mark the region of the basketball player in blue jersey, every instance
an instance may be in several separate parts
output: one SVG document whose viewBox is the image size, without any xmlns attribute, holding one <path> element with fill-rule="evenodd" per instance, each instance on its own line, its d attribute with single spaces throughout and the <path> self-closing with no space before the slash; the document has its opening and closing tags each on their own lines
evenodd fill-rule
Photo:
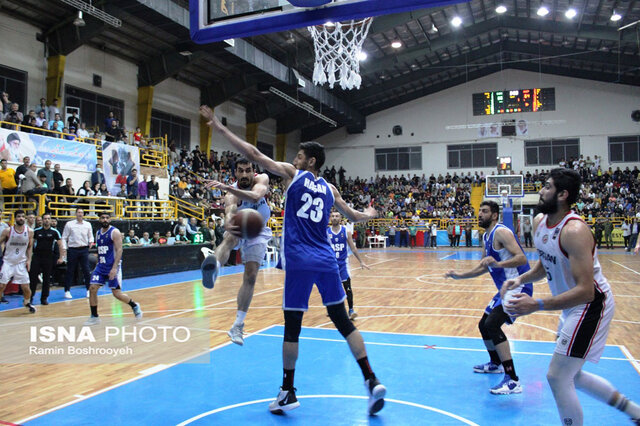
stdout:
<svg viewBox="0 0 640 426">
<path fill-rule="evenodd" d="M 499 222 L 499 205 L 493 201 L 486 201 L 481 203 L 478 215 L 478 225 L 485 229 L 482 259 L 476 267 L 466 272 L 449 271 L 444 276 L 456 279 L 473 278 L 489 272 L 497 288 L 498 292 L 489 303 L 479 323 L 479 329 L 490 357 L 489 363 L 474 366 L 474 373 L 492 373 L 496 374 L 505 373 L 503 380 L 489 391 L 493 394 L 508 394 L 521 393 L 522 389 L 512 359 L 508 340 L 501 328 L 504 323 L 512 324 L 516 318 L 505 311 L 503 301 L 508 301 L 517 293 L 532 294 L 532 284 L 528 283 L 518 286 L 501 297 L 500 290 L 507 279 L 514 278 L 530 269 L 525 255 L 512 230 Z"/>
<path fill-rule="evenodd" d="M 293 164 L 275 161 L 261 153 L 257 148 L 238 137 L 219 122 L 209 107 L 201 105 L 200 113 L 214 130 L 220 133 L 242 154 L 252 161 L 274 174 L 282 177 L 286 188 L 286 199 L 283 238 L 282 266 L 285 272 L 285 280 L 283 301 L 284 317 L 283 370 L 283 384 L 275 400 L 269 406 L 270 412 L 278 414 L 294 409 L 300 405 L 295 395 L 294 380 L 295 365 L 298 357 L 298 344 L 303 315 L 308 308 L 308 301 L 313 285 L 317 286 L 330 318 L 347 342 L 363 374 L 368 395 L 368 412 L 372 415 L 383 409 L 386 390 L 376 377 L 371 368 L 362 336 L 349 319 L 344 305 L 345 293 L 341 283 L 336 257 L 327 238 L 326 231 L 332 206 L 336 207 L 352 222 L 366 221 L 377 216 L 376 210 L 370 207 L 363 212 L 357 211 L 348 206 L 335 187 L 317 175 L 325 161 L 324 147 L 316 142 L 302 142 Z"/>
<path fill-rule="evenodd" d="M 615 301 L 609 284 L 599 262 L 595 238 L 589 227 L 580 216 L 570 209 L 580 194 L 581 176 L 577 171 L 564 168 L 552 169 L 544 186 L 539 192 L 540 198 L 538 206 L 540 213 L 533 221 L 534 243 L 539 255 L 539 260 L 529 272 L 504 282 L 502 292 L 519 287 L 521 283 L 546 279 L 552 295 L 543 299 L 535 299 L 525 294 L 518 294 L 508 302 L 508 309 L 519 315 L 527 315 L 539 310 L 561 310 L 556 347 L 550 362 L 547 378 L 563 425 L 582 426 L 584 422 L 583 413 L 576 388 L 628 415 L 634 425 L 640 425 L 640 406 L 623 395 L 607 380 L 582 369 L 586 361 L 597 363 L 602 355 L 615 309 Z M 588 424 L 605 424 L 604 419 L 588 419 Z"/>
<path fill-rule="evenodd" d="M 90 295 L 89 300 L 90 304 L 91 316 L 84 324 L 88 326 L 99 324 L 100 320 L 98 313 L 98 298 L 97 294 L 100 287 L 107 284 L 111 290 L 114 297 L 131 307 L 136 319 L 142 318 L 143 314 L 139 304 L 126 294 L 122 292 L 122 276 L 121 265 L 123 237 L 120 231 L 116 228 L 110 225 L 110 213 L 105 212 L 100 214 L 99 222 L 100 220 L 101 229 L 97 231 L 95 240 L 98 252 L 98 262 L 94 270 L 91 275 L 89 291 Z"/>
<path fill-rule="evenodd" d="M 327 230 L 327 236 L 334 251 L 339 269 L 341 281 L 347 296 L 349 318 L 352 320 L 356 318 L 358 314 L 354 311 L 353 298 L 353 292 L 352 292 L 348 261 L 349 256 L 348 251 L 350 250 L 358 260 L 362 268 L 366 269 L 370 269 L 363 261 L 353 241 L 351 232 L 349 232 L 345 226 L 341 225 L 342 216 L 339 212 L 334 210 L 330 216 L 330 226 Z"/>
<path fill-rule="evenodd" d="M 231 186 L 212 180 L 206 181 L 205 186 L 209 188 L 215 187 L 226 192 L 225 199 L 225 234 L 223 240 L 214 253 L 205 258 L 201 266 L 203 285 L 207 288 L 213 288 L 222 265 L 226 264 L 232 249 L 236 247 L 240 249 L 244 266 L 243 281 L 237 295 L 237 311 L 235 321 L 227 334 L 233 343 L 243 345 L 244 341 L 243 337 L 244 321 L 251 302 L 260 265 L 265 256 L 268 243 L 272 236 L 271 230 L 267 225 L 271 213 L 265 197 L 269 189 L 269 177 L 265 174 L 256 174 L 252 163 L 246 159 L 241 158 L 236 161 L 234 171 L 237 182 Z M 258 211 L 262 216 L 264 224 L 262 231 L 257 237 L 249 239 L 243 239 L 238 227 L 231 225 L 231 219 L 236 212 L 245 209 L 253 209 Z"/>
</svg>

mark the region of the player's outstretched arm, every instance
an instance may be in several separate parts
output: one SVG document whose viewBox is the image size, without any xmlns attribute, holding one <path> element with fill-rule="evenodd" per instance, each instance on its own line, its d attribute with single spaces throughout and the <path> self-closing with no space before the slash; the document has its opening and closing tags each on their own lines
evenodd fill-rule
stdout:
<svg viewBox="0 0 640 426">
<path fill-rule="evenodd" d="M 354 222 L 360 222 L 369 220 L 373 219 L 377 217 L 378 213 L 374 208 L 370 206 L 361 212 L 354 209 L 348 206 L 335 186 L 331 184 L 329 184 L 330 187 L 334 196 L 334 204 L 337 210 L 341 212 L 349 221 Z"/>
<path fill-rule="evenodd" d="M 351 232 L 347 232 L 347 242 L 352 252 L 359 262 L 362 268 L 366 269 L 370 269 L 368 265 L 366 265 L 361 257 L 353 240 Z"/>
<path fill-rule="evenodd" d="M 241 200 L 256 203 L 268 193 L 269 177 L 265 174 L 259 174 L 254 179 L 254 184 L 251 190 L 244 190 L 214 180 L 210 180 L 204 185 L 208 188 L 215 187 L 232 194 Z"/>
<path fill-rule="evenodd" d="M 580 221 L 571 221 L 564 226 L 560 235 L 561 247 L 567 255 L 570 261 L 572 275 L 576 283 L 575 287 L 561 294 L 541 300 L 542 304 L 524 293 L 518 294 L 508 308 L 521 316 L 541 309 L 548 310 L 558 310 L 570 308 L 578 305 L 592 302 L 594 298 L 594 279 L 592 249 L 595 243 L 592 235 L 586 224 Z"/>
<path fill-rule="evenodd" d="M 214 115 L 210 107 L 202 105 L 199 110 L 201 115 L 207 120 L 207 124 L 215 130 L 223 135 L 234 147 L 237 150 L 244 155 L 251 161 L 263 167 L 274 174 L 287 179 L 292 179 L 295 175 L 296 169 L 291 163 L 277 162 L 263 154 L 254 146 L 245 141 L 233 133 L 221 123 Z"/>
<path fill-rule="evenodd" d="M 497 262 L 493 265 L 498 268 L 513 268 L 527 264 L 527 258 L 520 246 L 518 244 L 513 233 L 508 229 L 501 227 L 495 233 L 499 243 L 508 250 L 512 257 L 509 259 Z"/>
<path fill-rule="evenodd" d="M 467 271 L 459 272 L 454 270 L 450 270 L 444 274 L 445 278 L 459 279 L 463 279 L 472 278 L 482 275 L 488 271 L 487 262 L 483 261 L 487 258 L 486 253 L 483 247 L 482 254 L 482 261 L 473 268 Z"/>
</svg>

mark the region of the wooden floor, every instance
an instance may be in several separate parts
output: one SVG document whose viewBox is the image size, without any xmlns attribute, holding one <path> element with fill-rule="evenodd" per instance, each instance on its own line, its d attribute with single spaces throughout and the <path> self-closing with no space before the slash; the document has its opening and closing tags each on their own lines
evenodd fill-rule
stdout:
<svg viewBox="0 0 640 426">
<path fill-rule="evenodd" d="M 352 269 L 352 279 L 356 308 L 359 316 L 355 323 L 361 330 L 391 332 L 478 337 L 477 323 L 485 306 L 496 291 L 489 275 L 466 281 L 444 280 L 443 273 L 450 269 L 467 269 L 478 260 L 450 260 L 452 251 L 420 249 L 414 252 L 389 250 L 370 251 L 364 255 L 372 270 Z M 141 371 L 154 366 L 150 364 L 48 365 L 15 365 L 1 366 L 0 393 L 0 421 L 16 422 L 41 412 L 139 376 Z M 209 319 L 211 347 L 228 342 L 226 332 L 235 318 L 237 290 L 241 281 L 241 275 L 232 275 L 219 278 L 214 291 L 203 290 L 199 281 L 187 282 L 135 291 L 130 294 L 143 306 L 146 318 L 169 316 L 176 317 L 202 316 Z M 600 261 L 613 289 L 616 300 L 616 312 L 607 344 L 626 345 L 634 359 L 640 358 L 640 279 L 640 257 L 611 254 L 600 253 Z M 281 305 L 283 272 L 268 268 L 259 274 L 251 309 L 246 320 L 245 331 L 251 333 L 271 325 L 283 323 Z M 515 325 L 506 328 L 505 333 L 512 339 L 553 341 L 557 325 L 557 312 L 542 312 L 518 319 Z M 72 300 L 43 307 L 35 314 L 35 318 L 86 316 L 88 312 L 87 300 Z M 319 294 L 314 290 L 303 326 L 332 327 L 321 304 Z M 100 298 L 102 317 L 118 301 L 107 295 Z M 1 313 L 0 317 L 33 318 L 21 310 Z M 547 285 L 538 284 L 535 291 L 537 295 L 549 294 Z M 125 306 L 122 310 L 128 314 L 130 310 Z"/>
</svg>

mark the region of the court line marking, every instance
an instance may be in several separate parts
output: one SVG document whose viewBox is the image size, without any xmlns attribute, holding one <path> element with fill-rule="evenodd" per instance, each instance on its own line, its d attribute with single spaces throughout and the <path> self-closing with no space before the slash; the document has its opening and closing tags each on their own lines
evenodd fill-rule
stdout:
<svg viewBox="0 0 640 426">
<path fill-rule="evenodd" d="M 610 262 L 622 267 L 623 268 L 628 270 L 638 275 L 640 275 L 640 272 L 637 271 L 624 265 L 619 263 L 612 260 L 609 260 Z"/>
<path fill-rule="evenodd" d="M 440 257 L 439 259 L 440 261 L 443 260 L 447 259 L 448 257 L 453 256 L 457 254 L 457 252 L 453 252 L 449 254 L 448 254 L 443 257 Z"/>
<path fill-rule="evenodd" d="M 410 313 L 406 314 L 385 314 L 381 315 L 361 316 L 356 317 L 359 319 L 381 318 L 392 317 L 410 317 L 414 316 L 418 317 L 450 317 L 471 318 L 477 321 L 478 316 L 465 315 L 447 314 L 413 314 Z M 556 331 L 540 326 L 519 321 L 518 324 L 535 328 L 552 333 L 552 334 L 556 335 L 558 333 Z M 327 325 L 333 324 L 333 322 L 329 321 L 316 326 L 315 328 L 320 328 Z"/>
<path fill-rule="evenodd" d="M 234 344 L 230 341 L 228 341 L 195 355 L 183 359 L 171 364 L 166 364 L 166 368 L 147 374 L 140 374 L 137 376 L 86 395 L 82 398 L 67 402 L 59 405 L 18 421 L 17 423 L 21 424 L 50 413 L 93 397 L 141 379 L 165 370 L 174 366 L 185 362 L 191 359 L 196 358 L 205 354 L 210 353 L 223 347 Z M 267 330 L 275 326 L 274 324 L 252 333 L 248 334 L 245 339 Z"/>
<path fill-rule="evenodd" d="M 628 359 L 639 374 L 640 374 L 640 363 L 638 360 L 634 359 L 632 355 L 625 345 L 618 345 L 619 347 Z"/>
<path fill-rule="evenodd" d="M 365 345 L 396 347 L 403 347 L 420 349 L 424 349 L 425 345 L 400 344 L 398 343 L 373 342 L 364 340 Z M 434 349 L 457 351 L 482 352 L 486 352 L 486 349 L 474 348 L 460 348 L 454 347 L 436 346 Z M 300 336 L 299 339 L 318 341 L 322 341 L 342 343 L 347 343 L 345 339 L 318 338 L 312 337 L 306 337 Z M 524 351 L 519 351 L 511 350 L 512 354 L 532 355 L 541 356 L 545 356 L 552 357 L 553 353 L 534 352 Z M 629 362 L 631 360 L 626 357 L 608 357 L 602 356 L 600 359 Z M 283 338 L 282 335 L 267 334 L 259 333 L 258 336 L 272 337 L 279 338 Z M 437 338 L 441 336 L 433 336 Z M 547 344 L 551 342 L 543 342 Z"/>
<path fill-rule="evenodd" d="M 269 402 L 274 400 L 274 398 L 266 398 L 264 399 L 256 400 L 239 403 L 222 407 L 199 414 L 178 424 L 177 426 L 185 426 L 193 422 L 203 418 L 220 412 L 245 406 Z M 473 422 L 455 414 L 433 407 L 402 400 L 392 399 L 385 398 L 385 402 L 389 402 L 421 408 L 428 411 L 432 411 L 455 419 L 467 425 L 474 426 L 480 426 Z M 297 395 L 297 399 L 328 398 L 357 399 L 368 400 L 368 397 L 356 395 Z"/>
</svg>

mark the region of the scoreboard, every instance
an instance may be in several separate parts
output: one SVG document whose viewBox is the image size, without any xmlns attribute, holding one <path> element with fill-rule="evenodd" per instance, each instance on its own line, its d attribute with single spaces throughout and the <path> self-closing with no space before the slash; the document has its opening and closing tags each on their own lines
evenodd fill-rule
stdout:
<svg viewBox="0 0 640 426">
<path fill-rule="evenodd" d="M 533 89 L 525 89 L 498 91 L 479 93 L 473 94 L 473 116 L 516 113 L 525 112 L 550 111 L 555 111 L 555 88 L 535 88 Z"/>
</svg>

